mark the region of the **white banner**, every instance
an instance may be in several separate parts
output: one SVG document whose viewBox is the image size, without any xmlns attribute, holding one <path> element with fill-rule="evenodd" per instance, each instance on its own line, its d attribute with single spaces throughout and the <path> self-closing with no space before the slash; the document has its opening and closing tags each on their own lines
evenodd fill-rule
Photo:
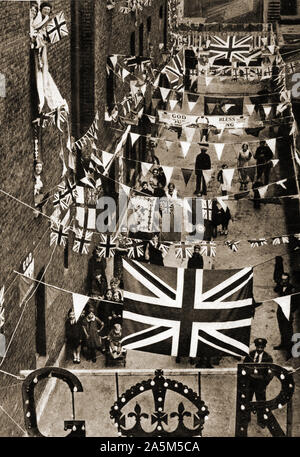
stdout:
<svg viewBox="0 0 300 457">
<path fill-rule="evenodd" d="M 191 115 L 182 113 L 158 110 L 159 121 L 166 124 L 170 126 L 186 126 L 199 125 L 201 128 L 201 117 L 196 115 Z M 214 126 L 218 128 L 244 128 L 248 127 L 248 117 L 238 115 L 234 116 L 235 115 L 227 116 L 222 115 L 220 116 L 205 116 L 209 121 L 209 125 Z"/>
</svg>

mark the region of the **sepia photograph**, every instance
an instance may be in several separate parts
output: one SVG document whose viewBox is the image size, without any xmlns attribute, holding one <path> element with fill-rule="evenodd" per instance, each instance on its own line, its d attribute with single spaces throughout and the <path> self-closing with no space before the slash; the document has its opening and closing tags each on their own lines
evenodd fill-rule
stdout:
<svg viewBox="0 0 300 457">
<path fill-rule="evenodd" d="M 256 443 L 246 438 L 265 438 L 266 446 L 277 443 L 270 438 L 300 438 L 300 0 L 0 0 L 0 367 L 0 436 L 36 452 L 66 437 L 81 439 L 67 442 L 72 452 L 94 448 L 92 452 L 125 454 L 211 451 L 221 438 L 233 447 Z"/>
</svg>

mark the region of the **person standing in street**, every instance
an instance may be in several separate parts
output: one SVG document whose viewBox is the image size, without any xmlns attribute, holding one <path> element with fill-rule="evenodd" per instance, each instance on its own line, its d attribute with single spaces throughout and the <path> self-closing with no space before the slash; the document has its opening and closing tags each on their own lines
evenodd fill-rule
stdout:
<svg viewBox="0 0 300 457">
<path fill-rule="evenodd" d="M 272 378 L 272 375 L 268 374 L 268 370 L 267 369 L 263 370 L 257 370 L 257 373 L 251 373 L 250 378 L 249 388 L 248 395 L 248 402 L 252 401 L 253 395 L 255 394 L 256 401 L 266 401 L 266 389 Z M 273 358 L 264 350 L 267 344 L 267 340 L 263 338 L 256 338 L 254 341 L 255 347 L 256 349 L 250 352 L 244 359 L 243 363 L 273 363 Z M 257 414 L 257 422 L 260 427 L 265 428 L 265 420 L 263 416 L 263 410 L 258 409 Z M 251 414 L 249 411 L 249 421 L 250 423 Z"/>
<path fill-rule="evenodd" d="M 247 167 L 250 160 L 252 156 L 252 154 L 249 149 L 249 147 L 247 143 L 242 143 L 242 148 L 238 156 L 238 163 L 237 165 L 239 170 L 240 190 L 240 191 L 247 190 L 248 184 L 248 176 L 245 167 Z"/>
<path fill-rule="evenodd" d="M 293 314 L 296 310 L 295 306 L 292 302 L 292 297 L 291 302 L 290 316 L 288 320 L 282 309 L 278 304 L 277 313 L 277 317 L 278 325 L 281 337 L 281 341 L 279 345 L 274 346 L 274 350 L 285 350 L 287 353 L 286 361 L 291 357 L 292 340 L 293 330 Z M 295 293 L 295 288 L 290 282 L 289 273 L 283 272 L 280 280 L 274 290 L 280 297 L 287 296 Z"/>
<path fill-rule="evenodd" d="M 205 179 L 203 174 L 203 170 L 210 170 L 211 168 L 211 160 L 209 155 L 207 154 L 206 149 L 202 148 L 200 153 L 197 155 L 195 164 L 196 184 L 196 189 L 194 193 L 198 196 L 207 195 L 207 189 Z"/>
<path fill-rule="evenodd" d="M 267 142 L 263 140 L 264 141 L 260 141 L 260 145 L 257 149 L 254 155 L 254 159 L 256 160 L 257 166 L 257 176 L 256 180 L 261 181 L 263 176 L 264 180 L 263 184 L 265 185 L 269 184 L 269 179 L 270 171 L 272 166 L 271 162 L 270 162 L 273 157 L 273 153 L 269 146 L 265 143 Z"/>
</svg>

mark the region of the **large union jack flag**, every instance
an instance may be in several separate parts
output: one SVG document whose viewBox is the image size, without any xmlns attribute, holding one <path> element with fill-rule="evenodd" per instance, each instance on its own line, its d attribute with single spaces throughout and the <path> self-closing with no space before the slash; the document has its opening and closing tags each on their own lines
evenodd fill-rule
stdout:
<svg viewBox="0 0 300 457">
<path fill-rule="evenodd" d="M 247 36 L 240 38 L 235 37 L 237 36 L 229 36 L 224 40 L 217 36 L 212 36 L 209 50 L 211 57 L 214 57 L 214 60 L 219 59 L 226 59 L 232 62 L 232 58 L 235 58 L 242 62 L 245 62 L 250 52 L 250 47 L 252 43 L 253 39 L 251 36 Z"/>
<path fill-rule="evenodd" d="M 202 355 L 222 355 L 241 356 L 249 353 L 249 346 L 251 323 L 254 312 L 254 302 L 252 296 L 253 274 L 252 268 L 246 268 L 239 270 L 205 270 L 162 267 L 155 265 L 151 265 L 123 258 L 124 301 L 123 322 L 123 339 L 122 343 L 126 349 L 137 350 L 174 356 L 185 356 L 194 357 Z"/>
</svg>

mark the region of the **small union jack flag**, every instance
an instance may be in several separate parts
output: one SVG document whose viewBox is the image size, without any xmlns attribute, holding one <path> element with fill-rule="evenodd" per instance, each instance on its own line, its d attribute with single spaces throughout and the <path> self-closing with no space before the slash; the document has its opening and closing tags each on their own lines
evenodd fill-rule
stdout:
<svg viewBox="0 0 300 457">
<path fill-rule="evenodd" d="M 192 257 L 192 253 L 193 247 L 191 244 L 187 244 L 184 242 L 179 243 L 181 244 L 175 244 L 175 256 L 178 260 L 178 258 L 183 259 L 190 258 Z"/>
<path fill-rule="evenodd" d="M 212 36 L 209 50 L 210 54 L 217 59 L 227 59 L 231 61 L 235 58 L 244 63 L 250 52 L 250 47 L 253 39 L 251 36 L 247 36 L 240 38 L 235 37 L 237 36 L 228 36 L 226 40 L 224 40 L 217 36 Z"/>
<path fill-rule="evenodd" d="M 55 43 L 61 40 L 63 37 L 68 35 L 68 31 L 65 19 L 64 14 L 62 11 L 56 15 L 53 19 L 49 21 L 46 28 L 46 32 L 49 39 L 51 43 Z"/>
<path fill-rule="evenodd" d="M 216 255 L 216 243 L 214 242 L 207 242 L 203 241 L 200 245 L 200 255 L 204 255 L 210 257 L 215 257 Z"/>
<path fill-rule="evenodd" d="M 212 220 L 212 200 L 204 200 L 203 198 L 202 203 L 202 211 L 203 219 L 210 220 Z"/>
<path fill-rule="evenodd" d="M 238 244 L 239 246 L 240 241 L 236 241 L 226 240 L 224 244 L 230 249 L 234 252 L 237 252 L 239 247 Z"/>
<path fill-rule="evenodd" d="M 168 242 L 163 242 L 165 243 L 160 243 L 159 249 L 162 253 L 167 254 L 169 251 L 170 247 L 172 243 Z"/>
<path fill-rule="evenodd" d="M 262 238 L 263 239 L 253 240 L 248 240 L 248 241 L 253 249 L 253 247 L 257 247 L 261 246 L 266 245 L 268 244 L 266 239 Z"/>
<path fill-rule="evenodd" d="M 289 243 L 289 237 L 287 236 L 281 236 L 279 237 L 273 237 L 272 240 L 272 244 L 275 245 L 285 244 Z"/>
<path fill-rule="evenodd" d="M 128 255 L 127 253 L 128 258 L 133 258 L 133 259 L 141 257 L 145 256 L 144 255 L 144 243 L 142 240 L 138 240 L 130 239 L 129 238 L 127 246 L 128 248 Z"/>
<path fill-rule="evenodd" d="M 59 222 L 55 221 L 52 221 L 51 227 L 50 240 L 50 245 L 55 244 L 59 246 L 66 246 L 66 243 L 68 239 L 68 236 L 70 227 L 64 225 Z"/>
<path fill-rule="evenodd" d="M 73 247 L 73 251 L 78 253 L 81 254 L 88 254 L 92 239 L 93 233 L 93 232 L 86 231 L 78 228 L 75 228 L 75 238 Z"/>
<path fill-rule="evenodd" d="M 54 194 L 54 198 L 53 203 L 54 207 L 59 205 L 62 209 L 68 209 L 70 205 L 71 205 L 73 201 L 75 203 L 77 195 L 77 186 L 75 182 L 71 182 L 71 181 L 68 177 L 67 179 L 58 185 L 58 192 Z"/>
<path fill-rule="evenodd" d="M 115 252 L 117 244 L 116 245 L 117 236 L 101 234 L 101 241 L 96 248 L 97 253 L 99 257 L 100 258 L 104 257 L 109 258 L 113 257 L 115 254 Z"/>
<path fill-rule="evenodd" d="M 161 267 L 123 258 L 124 301 L 123 316 L 123 336 L 122 345 L 131 350 L 138 350 L 174 356 L 195 357 L 204 354 L 211 356 L 216 354 L 240 356 L 249 353 L 249 347 L 251 323 L 254 312 L 252 289 L 253 281 L 253 268 L 246 268 L 239 270 L 207 270 Z"/>
</svg>

